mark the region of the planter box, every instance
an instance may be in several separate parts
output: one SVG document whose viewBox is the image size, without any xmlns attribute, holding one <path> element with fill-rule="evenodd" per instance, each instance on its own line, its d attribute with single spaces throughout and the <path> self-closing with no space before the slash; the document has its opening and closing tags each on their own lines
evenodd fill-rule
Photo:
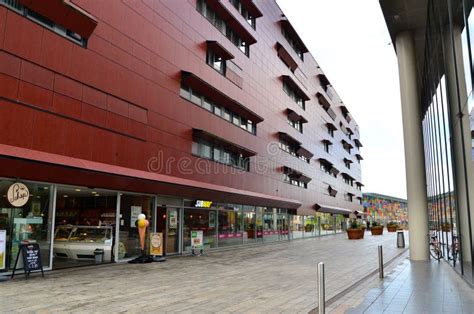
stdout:
<svg viewBox="0 0 474 314">
<path fill-rule="evenodd" d="M 361 229 L 347 229 L 347 231 L 348 239 L 351 240 L 362 239 L 364 231 Z"/>
<path fill-rule="evenodd" d="M 375 227 L 372 227 L 371 230 L 372 235 L 382 235 L 383 233 L 383 227 L 379 226 Z"/>
<path fill-rule="evenodd" d="M 388 232 L 395 232 L 397 231 L 397 227 L 399 226 L 395 225 L 387 225 L 387 228 Z"/>
</svg>

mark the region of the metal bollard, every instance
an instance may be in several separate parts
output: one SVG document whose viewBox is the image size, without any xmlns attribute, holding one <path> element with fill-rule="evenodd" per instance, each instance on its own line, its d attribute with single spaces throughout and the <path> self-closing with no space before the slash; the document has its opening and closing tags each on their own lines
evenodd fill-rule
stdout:
<svg viewBox="0 0 474 314">
<path fill-rule="evenodd" d="M 378 248 L 379 266 L 379 278 L 384 278 L 384 274 L 383 257 L 383 250 L 381 245 L 379 245 Z"/>
<path fill-rule="evenodd" d="M 405 248 L 404 233 L 403 231 L 398 231 L 397 234 L 397 248 Z"/>
<path fill-rule="evenodd" d="M 318 313 L 321 314 L 325 314 L 325 282 L 324 267 L 324 263 L 320 262 L 319 264 L 318 262 Z"/>
</svg>

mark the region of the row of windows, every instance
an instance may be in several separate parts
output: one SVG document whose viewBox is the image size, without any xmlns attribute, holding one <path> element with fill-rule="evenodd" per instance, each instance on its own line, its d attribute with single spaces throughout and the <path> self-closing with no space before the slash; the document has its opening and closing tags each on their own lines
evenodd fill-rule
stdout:
<svg viewBox="0 0 474 314">
<path fill-rule="evenodd" d="M 307 189 L 307 183 L 304 182 L 300 180 L 294 179 L 296 178 L 291 178 L 288 174 L 284 173 L 284 181 L 296 186 L 298 186 Z"/>
<path fill-rule="evenodd" d="M 288 120 L 288 124 L 294 128 L 301 133 L 303 133 L 303 122 L 300 120 L 296 121 L 289 119 Z"/>
<path fill-rule="evenodd" d="M 310 163 L 310 159 L 305 156 L 298 154 L 298 147 L 291 145 L 282 140 L 280 140 L 279 145 L 280 149 L 281 149 L 290 154 L 306 162 L 306 163 Z"/>
<path fill-rule="evenodd" d="M 244 170 L 249 172 L 249 158 L 244 157 L 242 154 L 238 154 L 234 152 L 228 150 L 218 144 L 212 143 L 204 140 L 200 140 L 193 144 L 198 146 L 194 150 L 199 157 L 212 160 L 221 163 Z"/>
<path fill-rule="evenodd" d="M 284 27 L 282 29 L 282 34 L 301 60 L 304 61 L 304 52 L 301 51 L 298 46 L 296 42 L 292 39 L 290 34 L 288 33 Z"/>
<path fill-rule="evenodd" d="M 283 89 L 287 94 L 287 95 L 295 101 L 301 108 L 305 109 L 305 100 L 292 89 L 287 82 L 284 81 L 283 84 Z"/>
<path fill-rule="evenodd" d="M 344 183 L 349 184 L 347 185 L 353 186 L 354 180 L 350 179 L 351 178 L 345 177 L 343 175 L 343 179 Z"/>
<path fill-rule="evenodd" d="M 194 90 L 189 87 L 182 85 L 180 91 L 180 96 L 198 105 L 220 117 L 249 132 L 256 135 L 256 125 L 252 121 L 242 117 L 232 112 L 225 108 L 214 103 L 207 98 L 201 95 Z"/>
<path fill-rule="evenodd" d="M 45 27 L 66 38 L 84 47 L 87 45 L 87 40 L 76 33 L 57 24 L 43 16 L 23 6 L 14 0 L 0 0 L 0 4 L 4 4 L 9 8 L 15 11 L 33 21 Z"/>
<path fill-rule="evenodd" d="M 205 0 L 197 0 L 197 10 L 207 19 L 223 34 L 237 47 L 246 55 L 249 56 L 249 47 L 248 43 L 243 40 L 227 25 L 225 21 L 221 19 L 215 11 L 209 6 Z"/>
<path fill-rule="evenodd" d="M 325 163 L 320 163 L 320 169 L 324 172 L 331 175 L 336 178 L 337 176 L 336 172 L 332 171 L 330 170 L 332 170 L 332 166 Z"/>
<path fill-rule="evenodd" d="M 231 3 L 245 19 L 251 26 L 254 29 L 256 29 L 256 18 L 251 15 L 246 8 L 242 5 L 241 0 L 230 0 Z"/>
</svg>

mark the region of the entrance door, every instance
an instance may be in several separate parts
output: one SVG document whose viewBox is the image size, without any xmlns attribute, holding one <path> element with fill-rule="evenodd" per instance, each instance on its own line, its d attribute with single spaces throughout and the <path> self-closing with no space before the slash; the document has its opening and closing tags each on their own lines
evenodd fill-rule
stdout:
<svg viewBox="0 0 474 314">
<path fill-rule="evenodd" d="M 168 228 L 166 236 L 166 254 L 175 254 L 179 253 L 179 247 L 180 225 L 180 208 L 167 208 L 167 224 Z"/>
</svg>

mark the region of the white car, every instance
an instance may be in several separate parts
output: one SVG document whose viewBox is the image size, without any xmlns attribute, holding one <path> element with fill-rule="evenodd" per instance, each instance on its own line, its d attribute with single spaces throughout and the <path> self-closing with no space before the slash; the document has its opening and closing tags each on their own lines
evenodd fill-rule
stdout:
<svg viewBox="0 0 474 314">
<path fill-rule="evenodd" d="M 94 250 L 98 249 L 103 250 L 104 254 L 103 258 L 103 262 L 110 262 L 112 254 L 113 230 L 112 226 L 80 226 L 67 225 L 63 226 L 60 226 L 56 229 L 53 250 L 55 258 L 66 258 L 78 260 L 95 260 Z"/>
</svg>

